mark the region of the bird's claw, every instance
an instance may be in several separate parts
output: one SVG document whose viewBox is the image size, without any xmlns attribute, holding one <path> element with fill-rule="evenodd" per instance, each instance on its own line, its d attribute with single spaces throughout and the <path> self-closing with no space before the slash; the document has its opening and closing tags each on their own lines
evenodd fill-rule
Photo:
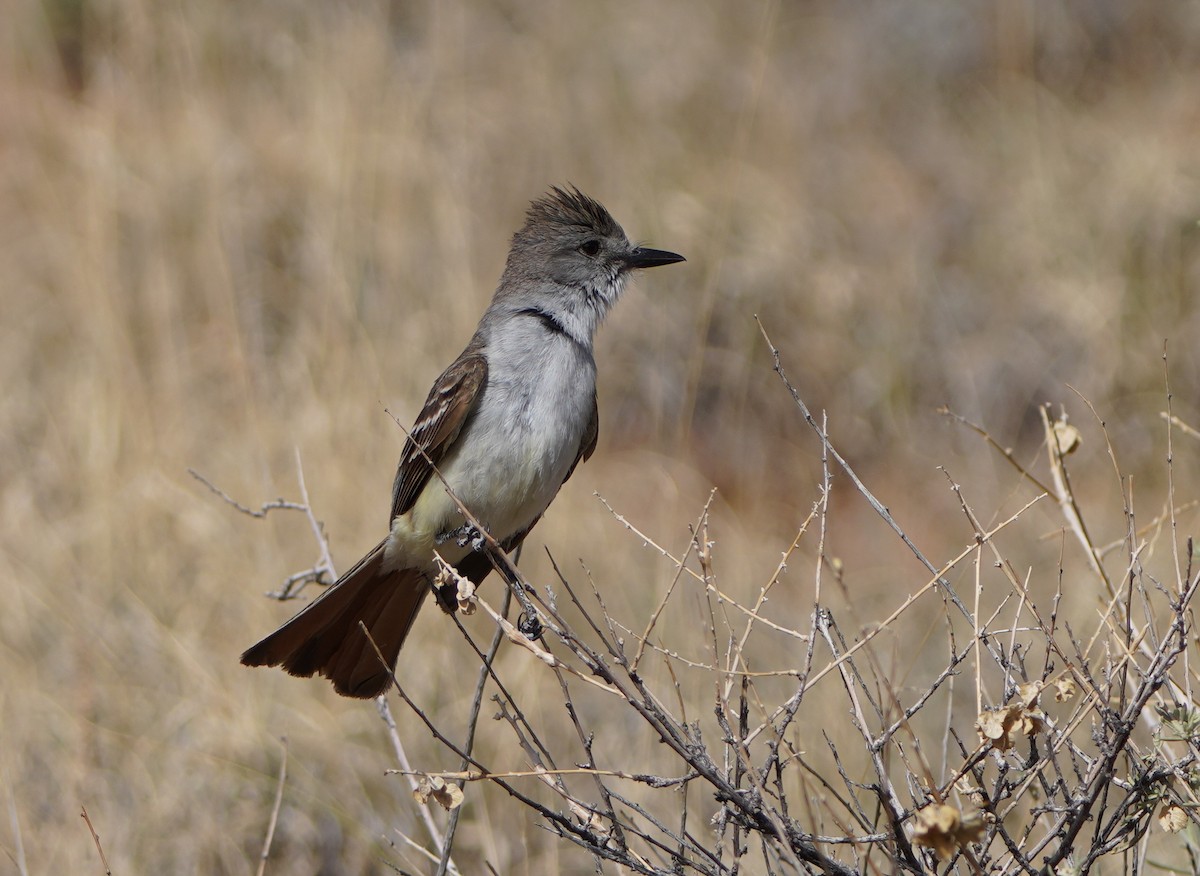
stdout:
<svg viewBox="0 0 1200 876">
<path fill-rule="evenodd" d="M 460 547 L 465 547 L 469 546 L 474 551 L 481 551 L 484 547 L 486 541 L 483 533 L 471 523 L 465 523 L 455 532 L 456 540 L 456 544 Z"/>
<path fill-rule="evenodd" d="M 532 641 L 537 639 L 542 635 L 543 629 L 543 625 L 537 617 L 523 612 L 518 621 L 518 630 L 528 639 Z"/>
<path fill-rule="evenodd" d="M 451 540 L 459 547 L 469 547 L 474 551 L 482 551 L 486 544 L 486 537 L 478 528 L 468 522 L 455 529 L 442 531 L 435 536 L 435 544 L 440 545 Z"/>
</svg>

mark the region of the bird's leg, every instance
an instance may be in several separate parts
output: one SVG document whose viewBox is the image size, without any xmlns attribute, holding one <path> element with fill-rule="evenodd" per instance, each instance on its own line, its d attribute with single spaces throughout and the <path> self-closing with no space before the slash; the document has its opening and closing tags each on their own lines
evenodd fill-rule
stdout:
<svg viewBox="0 0 1200 876">
<path fill-rule="evenodd" d="M 506 584 L 514 595 L 522 609 L 521 614 L 518 619 L 517 628 L 528 640 L 533 641 L 538 639 L 542 636 L 544 628 L 525 588 L 519 577 L 513 571 L 520 558 L 522 546 L 519 545 L 512 560 L 512 567 L 501 558 L 492 557 L 493 566 L 504 579 Z"/>
<path fill-rule="evenodd" d="M 486 539 L 483 533 L 471 523 L 466 523 L 460 530 L 460 534 L 458 535 L 457 544 L 461 547 L 465 547 L 469 545 L 473 551 L 483 551 L 486 543 Z"/>
<path fill-rule="evenodd" d="M 456 528 L 439 532 L 435 537 L 435 544 L 440 545 L 452 539 L 458 547 L 469 547 L 474 551 L 482 551 L 486 543 L 486 539 L 483 533 L 469 521 Z"/>
<path fill-rule="evenodd" d="M 532 614 L 527 611 L 523 611 L 518 621 L 518 629 L 529 641 L 535 641 L 541 637 L 544 630 L 544 626 L 535 614 Z"/>
<path fill-rule="evenodd" d="M 537 614 L 520 580 L 509 572 L 507 562 L 503 557 L 491 556 L 492 564 L 500 573 L 516 596 L 523 610 L 518 622 L 518 630 L 529 639 L 534 640 L 540 637 L 543 631 L 543 626 L 537 618 Z M 472 551 L 490 554 L 492 550 L 484 533 L 469 521 L 456 528 L 439 532 L 434 541 L 439 545 L 451 540 L 460 547 L 469 547 Z M 437 591 L 437 600 L 444 610 L 453 611 L 454 601 L 449 585 Z"/>
</svg>

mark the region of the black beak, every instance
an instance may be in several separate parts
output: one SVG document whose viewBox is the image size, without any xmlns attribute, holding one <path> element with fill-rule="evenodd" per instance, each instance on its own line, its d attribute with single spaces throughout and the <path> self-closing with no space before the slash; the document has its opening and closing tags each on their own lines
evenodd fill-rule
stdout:
<svg viewBox="0 0 1200 876">
<path fill-rule="evenodd" d="M 625 259 L 625 264 L 628 269 L 640 269 L 670 264 L 685 261 L 684 257 L 673 252 L 639 247 L 635 247 Z"/>
</svg>

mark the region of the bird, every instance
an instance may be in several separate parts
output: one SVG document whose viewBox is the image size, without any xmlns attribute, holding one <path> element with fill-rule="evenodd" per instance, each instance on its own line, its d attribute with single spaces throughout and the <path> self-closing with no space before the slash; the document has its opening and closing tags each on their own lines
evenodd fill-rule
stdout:
<svg viewBox="0 0 1200 876">
<path fill-rule="evenodd" d="M 463 352 L 437 377 L 404 444 L 394 480 L 387 535 L 340 578 L 283 625 L 241 654 L 246 666 L 279 666 L 295 677 L 325 676 L 341 696 L 366 699 L 384 694 L 392 680 L 400 650 L 437 576 L 435 553 L 476 585 L 493 569 L 485 538 L 461 510 L 463 506 L 504 551 L 511 552 L 522 543 L 579 464 L 592 456 L 597 444 L 599 418 L 596 391 L 595 333 L 635 271 L 686 261 L 680 254 L 633 244 L 606 208 L 574 186 L 554 187 L 529 205 L 523 226 L 514 234 L 499 284 Z M 444 608 L 453 611 L 453 601 L 438 597 Z"/>
</svg>

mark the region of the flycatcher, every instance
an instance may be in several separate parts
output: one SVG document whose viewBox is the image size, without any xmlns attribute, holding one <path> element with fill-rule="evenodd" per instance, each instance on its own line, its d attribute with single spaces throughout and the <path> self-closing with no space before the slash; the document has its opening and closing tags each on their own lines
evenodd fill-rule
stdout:
<svg viewBox="0 0 1200 876">
<path fill-rule="evenodd" d="M 241 656 L 248 666 L 281 666 L 294 676 L 324 675 L 343 696 L 373 698 L 386 690 L 391 677 L 360 628 L 362 621 L 393 671 L 401 646 L 435 580 L 435 551 L 465 577 L 478 585 L 492 568 L 480 535 L 466 520 L 448 489 L 507 552 L 522 543 L 579 462 L 592 455 L 599 435 L 593 334 L 635 270 L 684 261 L 679 254 L 635 246 L 603 205 L 573 188 L 556 188 L 530 205 L 524 226 L 514 236 L 500 284 L 466 348 L 434 384 L 404 446 L 395 478 L 388 535 L 322 595 Z"/>
</svg>

